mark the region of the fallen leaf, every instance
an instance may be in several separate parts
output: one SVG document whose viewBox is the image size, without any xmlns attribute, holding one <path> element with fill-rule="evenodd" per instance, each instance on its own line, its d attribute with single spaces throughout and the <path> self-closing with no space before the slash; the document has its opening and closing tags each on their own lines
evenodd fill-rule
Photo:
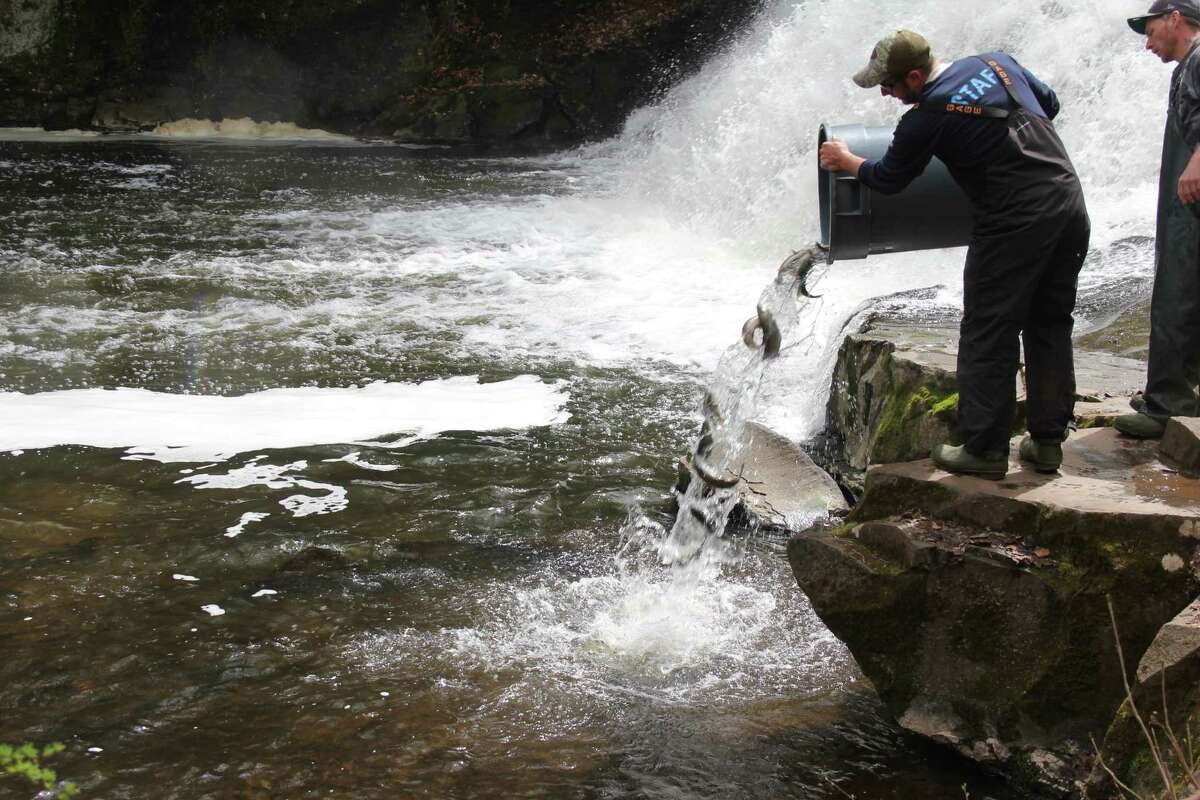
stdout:
<svg viewBox="0 0 1200 800">
<path fill-rule="evenodd" d="M 1034 550 L 1034 554 L 1039 558 L 1047 558 L 1050 554 L 1050 550 L 1043 547 L 1039 547 Z"/>
</svg>

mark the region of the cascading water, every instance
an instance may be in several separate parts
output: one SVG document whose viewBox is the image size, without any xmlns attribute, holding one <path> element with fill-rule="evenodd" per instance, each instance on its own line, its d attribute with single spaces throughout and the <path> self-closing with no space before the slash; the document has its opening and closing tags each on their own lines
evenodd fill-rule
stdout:
<svg viewBox="0 0 1200 800">
<path fill-rule="evenodd" d="M 1016 0 L 1007 4 L 774 0 L 728 50 L 655 104 L 635 113 L 619 138 L 551 158 L 458 160 L 343 142 L 124 137 L 0 136 L 6 191 L 0 199 L 0 390 L 10 396 L 0 428 L 0 635 L 19 657 L 0 660 L 0 741 L 21 736 L 79 742 L 64 774 L 90 776 L 94 795 L 185 797 L 226 793 L 301 796 L 336 785 L 364 797 L 381 786 L 453 796 L 833 796 L 818 787 L 829 779 L 866 798 L 907 784 L 913 797 L 961 797 L 957 767 L 928 767 L 861 693 L 848 655 L 815 618 L 776 551 L 721 541 L 706 525 L 690 570 L 663 566 L 664 517 L 626 511 L 660 504 L 672 459 L 694 444 L 705 385 L 734 429 L 754 418 L 800 441 L 820 429 L 835 347 L 847 319 L 871 298 L 931 286 L 916 302 L 943 312 L 958 303 L 960 252 L 916 253 L 838 263 L 814 276 L 815 299 L 765 297 L 781 327 L 780 356 L 766 363 L 737 339 L 781 260 L 817 237 L 815 138 L 820 122 L 889 123 L 901 108 L 848 81 L 881 32 L 901 25 L 925 32 L 942 56 L 1005 48 L 1059 91 L 1064 110 L 1058 125 L 1083 178 L 1095 227 L 1083 298 L 1148 277 L 1158 150 L 1168 69 L 1145 54 L 1122 18 L 1144 10 L 1140 1 Z M 261 390 L 289 389 L 292 402 L 265 409 L 269 432 L 239 411 L 275 397 Z M 337 425 L 303 411 L 312 397 L 356 416 Z M 373 397 L 407 398 L 379 414 Z M 214 425 L 189 424 L 203 405 Z"/>
</svg>

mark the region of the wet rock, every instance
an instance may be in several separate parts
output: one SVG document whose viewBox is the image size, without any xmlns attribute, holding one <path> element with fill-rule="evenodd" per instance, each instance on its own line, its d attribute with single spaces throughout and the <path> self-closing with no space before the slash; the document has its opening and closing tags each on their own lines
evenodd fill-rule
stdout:
<svg viewBox="0 0 1200 800">
<path fill-rule="evenodd" d="M 1193 733 L 1200 727 L 1200 599 L 1194 601 L 1160 630 L 1138 664 L 1131 700 L 1124 702 L 1105 736 L 1100 750 L 1102 763 L 1097 762 L 1088 781 L 1087 796 L 1094 799 L 1118 796 L 1118 792 L 1105 766 L 1120 780 L 1142 796 L 1157 796 L 1164 788 L 1154 754 L 1134 712 L 1135 708 L 1145 723 L 1151 725 L 1161 746 L 1159 757 L 1165 761 L 1178 785 L 1184 785 L 1184 776 L 1170 746 L 1166 724 L 1182 742 L 1189 728 Z"/>
<path fill-rule="evenodd" d="M 845 526 L 820 528 L 792 537 L 788 556 L 800 586 L 823 621 L 848 647 L 896 719 L 906 728 L 951 747 L 969 758 L 995 765 L 1046 793 L 1066 793 L 1085 773 L 1089 740 L 1103 735 L 1125 695 L 1108 621 L 1107 598 L 1112 596 L 1121 624 L 1121 642 L 1127 654 L 1143 652 L 1160 628 L 1192 600 L 1199 584 L 1190 566 L 1200 561 L 1200 486 L 1156 462 L 1153 443 L 1129 441 L 1104 428 L 1078 432 L 1065 445 L 1061 475 L 1041 475 L 1014 461 L 1003 482 L 949 475 L 926 460 L 874 467 L 868 474 L 866 492 Z"/>
<path fill-rule="evenodd" d="M 338 551 L 318 546 L 311 546 L 305 548 L 282 563 L 278 570 L 278 575 L 289 576 L 314 576 L 343 571 L 350 568 L 351 562 Z"/>
<path fill-rule="evenodd" d="M 694 455 L 677 463 L 678 475 L 675 491 L 682 496 L 693 479 L 704 480 L 710 487 L 734 489 L 736 499 L 728 518 L 727 529 L 770 529 L 788 531 L 802 530 L 816 518 L 847 511 L 848 505 L 837 483 L 795 443 L 761 424 L 752 422 L 745 425 L 745 439 L 737 456 L 732 457 L 710 442 L 702 455 Z M 692 509 L 699 522 L 711 528 L 711 521 L 696 509 Z M 737 469 L 729 467 L 719 471 L 710 464 L 735 464 Z"/>
<path fill-rule="evenodd" d="M 847 336 L 838 353 L 827 410 L 827 426 L 837 433 L 841 451 L 832 455 L 833 469 L 854 494 L 862 494 L 866 466 L 927 456 L 932 445 L 949 439 L 956 421 L 957 397 L 954 373 L 956 336 L 952 331 L 913 325 L 868 320 L 857 333 Z"/>
<path fill-rule="evenodd" d="M 927 457 L 933 444 L 955 440 L 958 396 L 956 382 L 957 328 L 929 324 L 921 320 L 887 319 L 873 313 L 842 343 L 835 366 L 827 409 L 827 446 L 818 459 L 855 497 L 862 494 L 867 466 L 913 460 Z M 1144 382 L 1144 364 L 1107 353 L 1076 352 L 1077 414 L 1081 427 L 1107 426 L 1116 415 L 1128 412 L 1128 399 Z M 1018 407 L 1013 433 L 1024 430 L 1024 390 L 1021 373 L 1017 376 Z"/>
<path fill-rule="evenodd" d="M 1075 403 L 1075 416 L 1078 429 L 1086 429 L 1098 427 L 1111 427 L 1114 419 L 1118 416 L 1130 413 L 1131 409 L 1129 396 L 1123 395 L 1108 397 L 1097 396 L 1081 398 Z"/>
<path fill-rule="evenodd" d="M 1184 469 L 1193 474 L 1200 473 L 1200 418 L 1188 417 L 1177 417 L 1169 420 L 1159 448 L 1159 453 Z"/>
<path fill-rule="evenodd" d="M 1077 339 L 1077 346 L 1084 350 L 1109 352 L 1123 357 L 1145 361 L 1148 355 L 1149 339 L 1149 323 L 1150 301 L 1148 296 L 1131 308 L 1121 312 L 1108 324 Z"/>
<path fill-rule="evenodd" d="M 746 449 L 742 481 L 738 485 L 739 503 L 743 513 L 755 521 L 758 526 L 792 531 L 802 529 L 815 517 L 849 508 L 835 481 L 795 444 L 786 438 L 757 423 L 751 423 L 747 425 L 749 439 Z"/>
</svg>

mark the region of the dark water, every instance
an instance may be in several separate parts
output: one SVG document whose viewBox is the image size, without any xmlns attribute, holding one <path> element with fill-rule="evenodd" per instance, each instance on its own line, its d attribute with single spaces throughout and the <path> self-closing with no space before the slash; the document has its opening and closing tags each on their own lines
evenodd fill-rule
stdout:
<svg viewBox="0 0 1200 800">
<path fill-rule="evenodd" d="M 236 395 L 279 386 L 349 387 L 375 380 L 404 383 L 471 375 L 491 383 L 530 373 L 565 386 L 567 421 L 512 430 L 452 430 L 397 446 L 337 443 L 261 449 L 201 464 L 128 459 L 122 450 L 72 446 L 0 450 L 0 741 L 65 742 L 53 764 L 89 798 L 514 797 L 647 798 L 945 798 L 1014 796 L 986 776 L 906 736 L 890 722 L 844 649 L 817 620 L 790 573 L 779 541 L 759 537 L 734 543 L 735 560 L 675 571 L 659 565 L 654 546 L 667 525 L 674 458 L 689 447 L 707 369 L 674 354 L 656 356 L 636 317 L 612 313 L 627 297 L 595 254 L 606 236 L 603 162 L 460 161 L 369 147 L 0 141 L 0 391 L 28 393 L 121 386 L 178 394 Z M 342 509 L 296 516 L 279 502 L 298 492 L 318 495 L 344 490 Z M 252 468 L 276 475 L 228 488 L 206 488 L 187 479 Z M 15 778 L 2 777 L 0 798 L 32 796 Z M 699 330 L 698 350 L 733 338 Z"/>
</svg>

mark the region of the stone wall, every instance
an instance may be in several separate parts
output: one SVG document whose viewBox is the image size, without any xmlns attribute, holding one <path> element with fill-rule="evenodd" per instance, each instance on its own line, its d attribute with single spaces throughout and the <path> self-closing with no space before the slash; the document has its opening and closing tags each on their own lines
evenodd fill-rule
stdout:
<svg viewBox="0 0 1200 800">
<path fill-rule="evenodd" d="M 0 125 L 132 129 L 187 117 L 210 119 L 246 117 L 419 143 L 482 144 L 539 147 L 563 145 L 614 132 L 629 112 L 712 55 L 758 9 L 760 0 L 291 0 L 267 5 L 235 0 L 0 0 Z"/>
</svg>

